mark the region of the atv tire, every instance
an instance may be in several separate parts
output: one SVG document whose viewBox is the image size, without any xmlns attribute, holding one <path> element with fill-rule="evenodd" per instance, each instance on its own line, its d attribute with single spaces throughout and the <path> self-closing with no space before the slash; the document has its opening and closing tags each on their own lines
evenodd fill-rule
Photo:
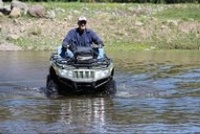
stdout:
<svg viewBox="0 0 200 134">
<path fill-rule="evenodd" d="M 116 92 L 116 85 L 115 80 L 112 79 L 105 85 L 103 94 L 108 95 L 114 95 Z"/>
<path fill-rule="evenodd" d="M 47 76 L 46 89 L 46 95 L 49 96 L 54 96 L 59 94 L 59 90 L 58 83 L 57 84 L 55 78 L 54 78 L 50 75 L 49 75 Z"/>
</svg>

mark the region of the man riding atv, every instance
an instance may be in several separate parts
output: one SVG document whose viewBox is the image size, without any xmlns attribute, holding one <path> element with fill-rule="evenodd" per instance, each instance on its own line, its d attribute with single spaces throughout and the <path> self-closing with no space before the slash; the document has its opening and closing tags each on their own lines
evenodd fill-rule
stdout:
<svg viewBox="0 0 200 134">
<path fill-rule="evenodd" d="M 86 28 L 87 21 L 86 17 L 82 16 L 78 18 L 78 23 L 77 21 L 78 27 L 70 30 L 67 34 L 62 43 L 62 46 L 60 56 L 63 58 L 72 58 L 74 57 L 74 53 L 78 47 L 91 47 L 97 56 L 97 59 L 99 59 L 103 58 L 104 54 L 103 46 L 104 46 L 103 42 L 97 35 L 93 30 L 89 29 Z"/>
<path fill-rule="evenodd" d="M 86 17 L 78 17 L 78 27 L 70 30 L 64 39 L 62 43 L 62 47 L 58 48 L 58 53 L 53 53 L 50 59 L 50 65 L 49 74 L 47 78 L 47 83 L 46 85 L 48 94 L 54 91 L 60 93 L 58 94 L 63 94 L 71 92 L 76 94 L 77 93 L 88 93 L 103 92 L 107 94 L 111 94 L 115 92 L 115 81 L 113 80 L 114 72 L 114 66 L 111 59 L 107 57 L 104 53 L 103 46 L 104 46 L 103 42 L 96 34 L 96 33 L 89 29 L 86 29 L 86 25 L 87 21 Z"/>
</svg>

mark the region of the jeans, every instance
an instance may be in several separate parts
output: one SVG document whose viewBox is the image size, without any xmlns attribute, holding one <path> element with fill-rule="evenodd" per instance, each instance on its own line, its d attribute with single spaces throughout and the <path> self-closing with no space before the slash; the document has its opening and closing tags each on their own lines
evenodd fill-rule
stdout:
<svg viewBox="0 0 200 134">
<path fill-rule="evenodd" d="M 102 48 L 93 48 L 93 50 L 95 54 L 96 56 L 97 54 L 97 59 L 101 59 L 104 58 L 104 49 Z"/>
</svg>

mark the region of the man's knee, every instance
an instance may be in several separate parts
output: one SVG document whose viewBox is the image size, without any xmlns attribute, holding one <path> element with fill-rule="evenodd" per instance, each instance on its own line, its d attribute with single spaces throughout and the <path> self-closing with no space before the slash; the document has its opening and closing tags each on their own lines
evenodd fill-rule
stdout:
<svg viewBox="0 0 200 134">
<path fill-rule="evenodd" d="M 62 46 L 63 47 L 58 47 L 58 54 L 63 58 L 67 57 L 65 56 L 66 50 L 66 48 Z"/>
<path fill-rule="evenodd" d="M 98 48 L 98 55 L 97 59 L 105 58 L 104 57 L 104 49 L 102 48 Z"/>
</svg>

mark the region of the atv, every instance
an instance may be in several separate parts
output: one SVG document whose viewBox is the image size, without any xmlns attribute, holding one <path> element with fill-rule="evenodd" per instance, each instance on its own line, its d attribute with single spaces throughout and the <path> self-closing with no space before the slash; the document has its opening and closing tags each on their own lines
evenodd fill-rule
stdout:
<svg viewBox="0 0 200 134">
<path fill-rule="evenodd" d="M 49 94 L 54 93 L 52 92 L 59 94 L 66 94 L 71 93 L 75 94 L 100 93 L 112 94 L 115 93 L 116 88 L 115 87 L 115 82 L 113 78 L 114 74 L 114 66 L 112 60 L 108 58 L 106 54 L 104 54 L 104 58 L 98 59 L 97 60 L 97 55 L 92 48 L 87 48 L 86 46 L 83 50 L 83 48 L 77 49 L 74 53 L 74 57 L 72 58 L 61 58 L 59 52 L 57 52 L 53 53 L 50 58 L 50 66 L 49 73 L 47 77 L 46 85 L 46 89 Z"/>
</svg>

